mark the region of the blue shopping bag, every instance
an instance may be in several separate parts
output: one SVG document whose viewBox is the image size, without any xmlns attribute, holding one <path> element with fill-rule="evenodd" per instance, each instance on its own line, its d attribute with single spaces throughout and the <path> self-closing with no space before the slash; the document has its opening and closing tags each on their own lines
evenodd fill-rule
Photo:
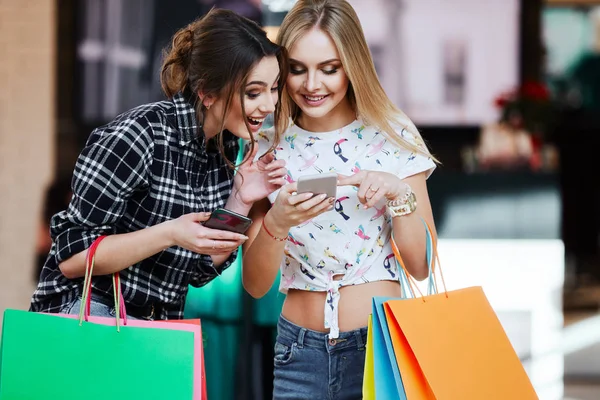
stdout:
<svg viewBox="0 0 600 400">
<path fill-rule="evenodd" d="M 373 365 L 373 377 L 368 377 L 369 381 L 373 380 L 373 388 L 375 393 L 369 393 L 367 397 L 378 400 L 407 400 L 403 382 L 395 355 L 384 307 L 384 303 L 389 300 L 398 300 L 398 298 L 384 297 L 374 297 L 372 301 L 372 322 L 370 326 L 372 331 L 370 336 L 372 343 L 366 344 L 372 349 Z M 411 287 L 404 269 L 398 265 L 398 277 L 402 290 L 401 299 L 409 298 L 409 292 L 414 298 L 414 293 Z M 430 233 L 427 228 L 427 260 L 429 267 L 429 278 L 433 277 L 433 241 Z M 429 279 L 428 290 L 428 294 L 437 293 L 433 279 Z"/>
</svg>

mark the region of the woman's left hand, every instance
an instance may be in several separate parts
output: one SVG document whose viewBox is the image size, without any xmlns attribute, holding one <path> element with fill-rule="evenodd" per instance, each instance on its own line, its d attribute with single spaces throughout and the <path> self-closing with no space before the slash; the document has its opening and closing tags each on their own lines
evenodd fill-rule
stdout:
<svg viewBox="0 0 600 400">
<path fill-rule="evenodd" d="M 406 193 L 408 188 L 406 183 L 396 176 L 390 173 L 378 171 L 373 171 L 363 170 L 351 176 L 347 176 L 338 174 L 338 186 L 345 186 L 349 185 L 357 187 L 358 191 L 357 195 L 360 202 L 364 204 L 364 208 L 370 208 L 376 205 L 380 200 L 384 198 L 389 201 L 394 200 Z"/>
<path fill-rule="evenodd" d="M 258 150 L 258 144 L 255 144 L 253 153 L 246 155 L 245 160 L 238 168 L 237 174 L 234 179 L 234 189 L 242 202 L 246 205 L 250 206 L 255 202 L 263 199 L 286 183 L 284 178 L 287 174 L 284 160 L 276 160 L 272 152 L 255 161 L 254 160 Z"/>
</svg>

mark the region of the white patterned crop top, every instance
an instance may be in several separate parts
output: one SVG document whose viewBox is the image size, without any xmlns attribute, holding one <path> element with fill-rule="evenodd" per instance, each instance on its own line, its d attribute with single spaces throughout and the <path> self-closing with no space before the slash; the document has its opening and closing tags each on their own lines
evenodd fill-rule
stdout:
<svg viewBox="0 0 600 400">
<path fill-rule="evenodd" d="M 390 242 L 391 222 L 386 213 L 385 199 L 371 209 L 360 207 L 356 188 L 350 186 L 338 187 L 334 209 L 290 230 L 281 267 L 280 291 L 286 293 L 289 288 L 295 289 L 327 292 L 324 327 L 329 330 L 329 338 L 337 338 L 339 334 L 338 313 L 339 287 L 383 280 L 398 280 L 398 272 Z M 299 176 L 328 172 L 351 175 L 363 169 L 393 173 L 402 179 L 426 171 L 428 177 L 435 168 L 435 163 L 429 158 L 409 150 L 398 147 L 372 126 L 365 126 L 361 120 L 356 120 L 350 124 L 336 131 L 320 133 L 306 131 L 295 125 L 288 128 L 275 150 L 275 158 L 285 160 L 288 171 L 286 178 L 289 183 L 296 181 Z M 258 133 L 259 156 L 265 153 L 271 146 L 273 138 L 273 129 Z M 417 142 L 415 136 L 403 129 L 397 129 L 403 138 L 423 147 L 423 142 Z M 278 190 L 268 197 L 272 204 L 278 195 Z M 344 274 L 341 280 L 335 280 L 334 276 Z"/>
</svg>

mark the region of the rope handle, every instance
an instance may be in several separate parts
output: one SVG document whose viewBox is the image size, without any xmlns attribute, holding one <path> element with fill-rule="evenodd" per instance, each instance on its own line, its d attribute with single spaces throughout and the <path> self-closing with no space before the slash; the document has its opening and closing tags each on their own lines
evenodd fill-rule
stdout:
<svg viewBox="0 0 600 400">
<path fill-rule="evenodd" d="M 90 314 L 91 302 L 92 280 L 95 256 L 98 245 L 108 236 L 104 235 L 97 238 L 92 244 L 88 250 L 86 256 L 86 268 L 83 286 L 81 304 L 79 314 L 80 327 L 84 320 L 88 322 Z M 120 332 L 121 317 L 123 320 L 123 324 L 127 326 L 127 317 L 124 299 L 122 294 L 119 273 L 117 272 L 112 274 L 113 286 L 113 294 L 115 306 L 117 331 Z"/>
<path fill-rule="evenodd" d="M 426 221 L 421 218 L 426 230 L 427 241 L 426 250 L 428 270 L 429 271 L 428 280 L 429 280 L 428 287 L 429 285 L 428 295 L 438 293 L 438 286 L 436 276 L 435 264 L 436 260 L 441 277 L 443 288 L 447 298 L 448 294 L 437 250 L 437 242 L 432 233 L 432 229 Z M 410 291 L 412 298 L 415 298 L 415 290 L 419 293 L 420 297 L 425 301 L 425 297 L 419 288 L 415 279 L 408 271 L 403 260 L 392 233 L 391 238 L 391 245 L 397 262 L 400 266 L 402 271 L 400 275 L 400 282 L 403 288 L 403 293 Z M 406 290 L 406 286 L 408 283 L 408 290 Z"/>
</svg>

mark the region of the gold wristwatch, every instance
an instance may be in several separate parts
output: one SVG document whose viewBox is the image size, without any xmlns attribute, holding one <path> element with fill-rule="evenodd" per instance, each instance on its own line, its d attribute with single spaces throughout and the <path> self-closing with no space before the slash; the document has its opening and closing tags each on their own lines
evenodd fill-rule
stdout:
<svg viewBox="0 0 600 400">
<path fill-rule="evenodd" d="M 416 197 L 409 185 L 406 193 L 401 199 L 392 200 L 394 201 L 388 201 L 386 206 L 387 212 L 391 218 L 403 216 L 410 214 L 416 210 L 417 206 L 417 202 Z"/>
</svg>

